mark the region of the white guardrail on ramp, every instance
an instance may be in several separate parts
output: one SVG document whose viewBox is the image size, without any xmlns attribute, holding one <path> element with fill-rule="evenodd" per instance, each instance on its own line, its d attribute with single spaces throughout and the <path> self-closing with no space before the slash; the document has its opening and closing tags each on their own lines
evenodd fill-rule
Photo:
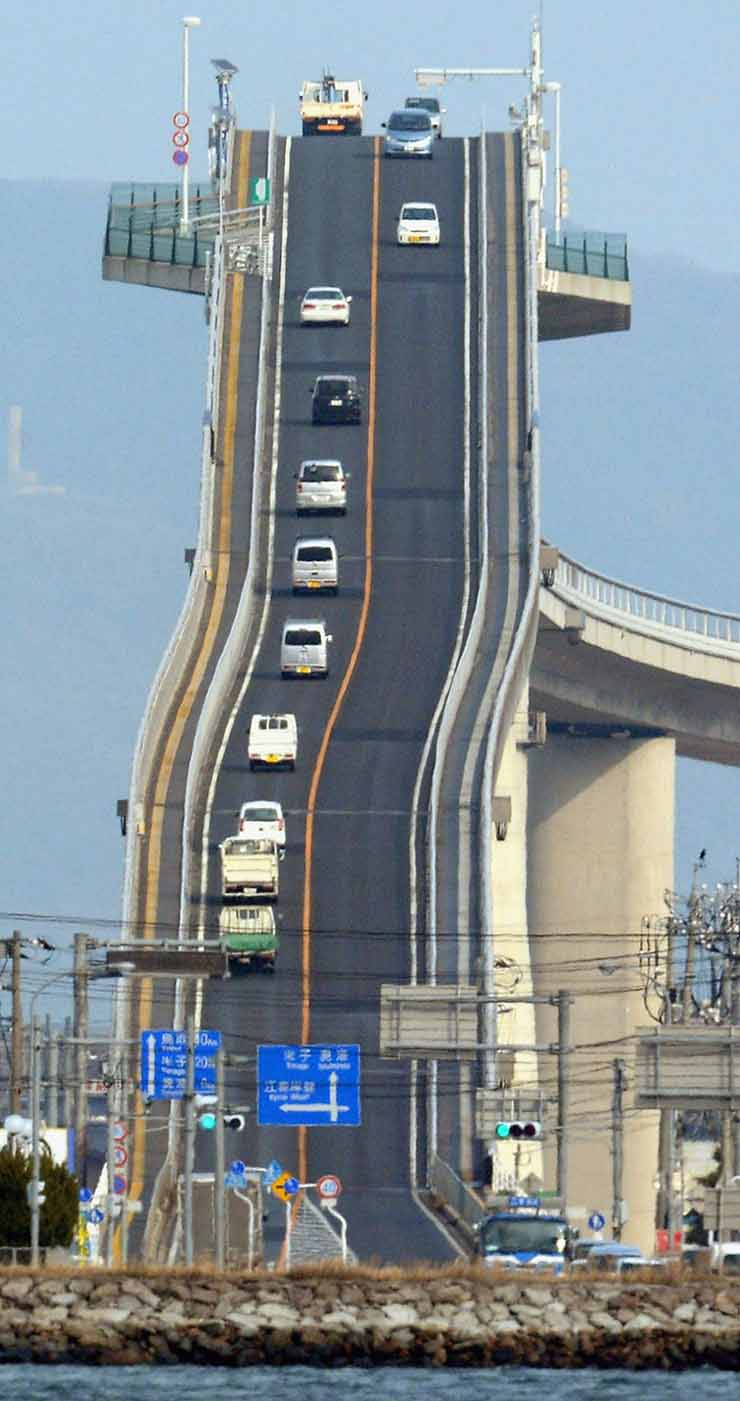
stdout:
<svg viewBox="0 0 740 1401">
<path fill-rule="evenodd" d="M 740 615 L 717 611 L 676 600 L 606 576 L 561 554 L 550 592 L 565 602 L 579 606 L 594 616 L 626 626 L 632 631 L 681 647 L 736 658 L 740 655 Z"/>
</svg>

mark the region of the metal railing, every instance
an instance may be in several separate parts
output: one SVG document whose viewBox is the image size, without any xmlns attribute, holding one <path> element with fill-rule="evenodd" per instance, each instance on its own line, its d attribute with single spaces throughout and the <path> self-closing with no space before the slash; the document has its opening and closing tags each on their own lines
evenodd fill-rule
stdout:
<svg viewBox="0 0 740 1401">
<path fill-rule="evenodd" d="M 626 235 L 620 234 L 607 234 L 596 232 L 567 233 L 556 236 L 554 232 L 548 231 L 546 239 L 545 265 L 549 269 L 568 273 L 592 276 L 614 280 L 629 281 L 629 272 Z"/>
<path fill-rule="evenodd" d="M 455 1172 L 449 1165 L 434 1152 L 430 1156 L 430 1167 L 429 1178 L 430 1188 L 440 1196 L 457 1214 L 472 1232 L 485 1214 L 485 1208 L 478 1196 Z"/>
<path fill-rule="evenodd" d="M 740 615 L 708 609 L 650 592 L 619 580 L 612 579 L 586 567 L 564 555 L 560 555 L 552 591 L 570 602 L 579 603 L 605 617 L 617 617 L 622 624 L 626 617 L 633 629 L 693 650 L 704 650 L 740 658 Z"/>
</svg>

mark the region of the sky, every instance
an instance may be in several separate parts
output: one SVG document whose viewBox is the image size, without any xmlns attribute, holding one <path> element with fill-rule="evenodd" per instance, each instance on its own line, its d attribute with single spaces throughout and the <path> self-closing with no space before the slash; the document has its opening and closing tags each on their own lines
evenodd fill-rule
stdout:
<svg viewBox="0 0 740 1401">
<path fill-rule="evenodd" d="M 182 8 L 167 0 L 27 2 L 3 16 L 3 143 L 0 152 L 0 251 L 6 276 L 0 358 L 3 424 L 13 403 L 23 407 L 25 495 L 6 493 L 0 526 L 6 653 L 0 712 L 3 789 L 0 840 L 5 858 L 0 909 L 65 918 L 21 925 L 28 934 L 51 928 L 60 944 L 94 918 L 115 920 L 120 909 L 123 845 L 115 824 L 115 800 L 126 795 L 135 736 L 151 680 L 180 608 L 185 584 L 183 549 L 195 543 L 206 333 L 201 299 L 101 283 L 100 258 L 108 186 L 112 181 L 173 179 L 171 116 L 181 105 Z M 545 346 L 542 351 L 543 528 L 566 553 L 629 582 L 740 613 L 737 560 L 737 327 L 740 316 L 740 206 L 736 126 L 740 17 L 736 0 L 602 4 L 542 0 L 544 78 L 562 83 L 562 140 L 574 225 L 628 234 L 634 299 L 631 333 Z M 232 88 L 241 127 L 265 128 L 273 106 L 279 131 L 296 134 L 299 83 L 330 65 L 339 75 L 362 78 L 369 93 L 367 128 L 372 132 L 413 86 L 415 66 L 526 66 L 533 4 L 379 0 L 365 12 L 340 0 L 322 13 L 301 0 L 263 7 L 206 0 L 190 44 L 193 178 L 206 174 L 206 123 L 217 93 L 210 58 L 228 58 L 240 68 Z M 677 885 L 688 886 L 693 855 L 706 845 L 708 882 L 732 877 L 740 844 L 737 773 L 682 761 L 678 765 Z M 443 93 L 449 135 L 507 128 L 507 106 L 522 96 L 524 79 L 452 81 Z"/>
</svg>

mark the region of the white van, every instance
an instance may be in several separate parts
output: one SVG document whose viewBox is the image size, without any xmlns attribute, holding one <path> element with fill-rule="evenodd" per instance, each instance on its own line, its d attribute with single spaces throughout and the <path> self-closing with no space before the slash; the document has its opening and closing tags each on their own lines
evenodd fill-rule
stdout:
<svg viewBox="0 0 740 1401">
<path fill-rule="evenodd" d="M 285 766 L 294 771 L 297 753 L 297 722 L 294 714 L 254 714 L 251 719 L 248 741 L 248 755 L 250 768 L 253 772 L 258 766 L 275 767 Z"/>
<path fill-rule="evenodd" d="M 334 541 L 328 537 L 309 537 L 296 540 L 293 551 L 292 562 L 292 586 L 294 594 L 305 591 L 324 590 L 336 594 L 338 590 L 338 554 Z"/>
<path fill-rule="evenodd" d="M 327 632 L 324 620 L 318 619 L 288 619 L 283 626 L 281 648 L 281 672 L 283 677 L 319 675 L 325 678 L 328 674 L 328 645 L 332 640 L 332 636 Z"/>
</svg>

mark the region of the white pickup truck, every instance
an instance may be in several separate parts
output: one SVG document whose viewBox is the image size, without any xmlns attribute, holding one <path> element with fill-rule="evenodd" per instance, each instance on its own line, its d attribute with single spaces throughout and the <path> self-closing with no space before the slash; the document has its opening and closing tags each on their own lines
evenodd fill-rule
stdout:
<svg viewBox="0 0 740 1401">
<path fill-rule="evenodd" d="M 266 838 L 247 838 L 237 835 L 225 839 L 220 845 L 222 868 L 222 893 L 224 900 L 259 898 L 264 901 L 276 902 L 279 892 L 279 858 L 275 842 Z"/>
<path fill-rule="evenodd" d="M 362 135 L 364 103 L 367 97 L 361 80 L 338 79 L 325 70 L 321 80 L 304 80 L 299 96 L 303 135 L 324 134 L 347 134 Z"/>
<path fill-rule="evenodd" d="M 297 722 L 294 714 L 278 714 L 270 715 L 254 714 L 251 720 L 248 741 L 248 754 L 250 769 L 253 770 L 260 766 L 273 768 L 285 766 L 294 771 L 297 753 Z"/>
</svg>

